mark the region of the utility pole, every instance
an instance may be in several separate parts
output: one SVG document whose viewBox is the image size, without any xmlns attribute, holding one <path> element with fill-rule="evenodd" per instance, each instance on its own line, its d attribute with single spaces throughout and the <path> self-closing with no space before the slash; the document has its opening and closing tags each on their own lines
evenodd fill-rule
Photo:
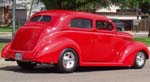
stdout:
<svg viewBox="0 0 150 82">
<path fill-rule="evenodd" d="M 13 25 L 12 32 L 12 37 L 13 39 L 16 31 L 16 0 L 12 0 L 13 2 L 12 10 L 12 14 L 13 18 L 12 19 L 12 27 Z"/>
</svg>

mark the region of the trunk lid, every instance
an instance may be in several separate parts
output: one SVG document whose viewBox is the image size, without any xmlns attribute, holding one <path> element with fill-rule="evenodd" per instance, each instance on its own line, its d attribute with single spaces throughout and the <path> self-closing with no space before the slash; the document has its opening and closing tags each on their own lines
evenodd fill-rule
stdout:
<svg viewBox="0 0 150 82">
<path fill-rule="evenodd" d="M 44 27 L 39 26 L 35 26 L 31 25 L 33 26 L 24 26 L 19 29 L 16 34 L 12 42 L 11 48 L 12 50 L 27 51 L 32 51 L 35 47 L 37 44 L 42 38 L 41 37 L 43 36 L 41 36 L 44 30 Z"/>
</svg>

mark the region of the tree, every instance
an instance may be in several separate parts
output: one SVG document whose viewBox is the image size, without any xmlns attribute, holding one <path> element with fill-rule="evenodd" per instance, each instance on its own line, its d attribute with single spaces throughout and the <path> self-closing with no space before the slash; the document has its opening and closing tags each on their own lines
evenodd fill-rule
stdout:
<svg viewBox="0 0 150 82">
<path fill-rule="evenodd" d="M 140 7 L 141 11 L 145 14 L 149 14 L 150 16 L 150 2 L 143 2 L 145 3 L 141 3 Z"/>
<path fill-rule="evenodd" d="M 42 2 L 46 5 L 46 9 L 62 9 L 75 10 L 86 11 L 90 10 L 94 10 L 98 7 L 107 7 L 109 5 L 110 1 L 111 0 L 43 0 Z"/>
<path fill-rule="evenodd" d="M 147 6 L 149 6 L 150 4 L 150 0 L 42 0 L 42 2 L 46 5 L 46 9 L 62 9 L 75 10 L 79 10 L 84 11 L 91 10 L 102 7 L 107 7 L 111 4 L 115 4 L 120 6 L 123 9 L 130 8 L 134 8 L 134 9 L 138 8 L 139 10 L 139 8 L 143 10 L 143 12 L 150 12 L 150 7 L 149 10 Z"/>
</svg>

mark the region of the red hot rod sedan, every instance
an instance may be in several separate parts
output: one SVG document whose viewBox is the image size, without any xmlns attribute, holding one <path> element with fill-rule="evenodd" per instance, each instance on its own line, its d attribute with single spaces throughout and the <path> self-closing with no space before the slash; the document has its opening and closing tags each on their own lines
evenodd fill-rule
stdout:
<svg viewBox="0 0 150 82">
<path fill-rule="evenodd" d="M 14 39 L 3 48 L 2 52 L 2 56 L 5 60 L 16 61 L 19 67 L 23 68 L 24 69 L 30 69 L 34 68 L 37 64 L 52 64 L 56 66 L 58 71 L 60 72 L 69 73 L 67 72 L 72 72 L 79 66 L 120 66 L 129 67 L 140 68 L 144 67 L 146 60 L 147 59 L 149 59 L 149 52 L 147 48 L 147 46 L 140 42 L 135 42 L 130 34 L 125 33 L 121 32 L 117 32 L 114 23 L 109 19 L 103 16 L 88 13 L 78 12 L 63 10 L 47 10 L 49 11 L 44 11 L 34 14 L 27 23 L 20 28 L 19 28 L 15 35 Z"/>
</svg>

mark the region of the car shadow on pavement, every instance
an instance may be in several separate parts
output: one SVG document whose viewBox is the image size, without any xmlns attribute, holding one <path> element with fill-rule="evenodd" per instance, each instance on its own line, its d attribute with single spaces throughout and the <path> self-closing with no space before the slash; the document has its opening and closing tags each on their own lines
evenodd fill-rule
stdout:
<svg viewBox="0 0 150 82">
<path fill-rule="evenodd" d="M 11 71 L 21 73 L 38 73 L 36 74 L 41 73 L 57 73 L 57 72 L 54 67 L 46 66 L 37 66 L 36 68 L 28 70 L 22 69 L 20 67 L 16 66 L 3 66 L 5 67 L 0 67 L 0 70 L 7 71 Z"/>
<path fill-rule="evenodd" d="M 99 66 L 101 67 L 80 67 L 75 71 L 78 72 L 90 72 L 103 71 L 109 71 L 122 70 L 128 70 L 132 68 L 126 67 L 103 67 Z"/>
<path fill-rule="evenodd" d="M 22 73 L 33 73 L 37 74 L 42 73 L 42 74 L 47 73 L 58 73 L 55 67 L 44 65 L 46 66 L 38 66 L 35 68 L 31 70 L 26 70 L 19 68 L 21 67 L 15 66 L 10 66 L 0 67 L 0 70 L 9 71 L 17 72 Z M 73 73 L 77 73 L 92 72 L 104 71 L 108 71 L 123 70 L 133 70 L 131 68 L 127 67 L 81 67 L 77 68 L 77 70 Z"/>
</svg>

